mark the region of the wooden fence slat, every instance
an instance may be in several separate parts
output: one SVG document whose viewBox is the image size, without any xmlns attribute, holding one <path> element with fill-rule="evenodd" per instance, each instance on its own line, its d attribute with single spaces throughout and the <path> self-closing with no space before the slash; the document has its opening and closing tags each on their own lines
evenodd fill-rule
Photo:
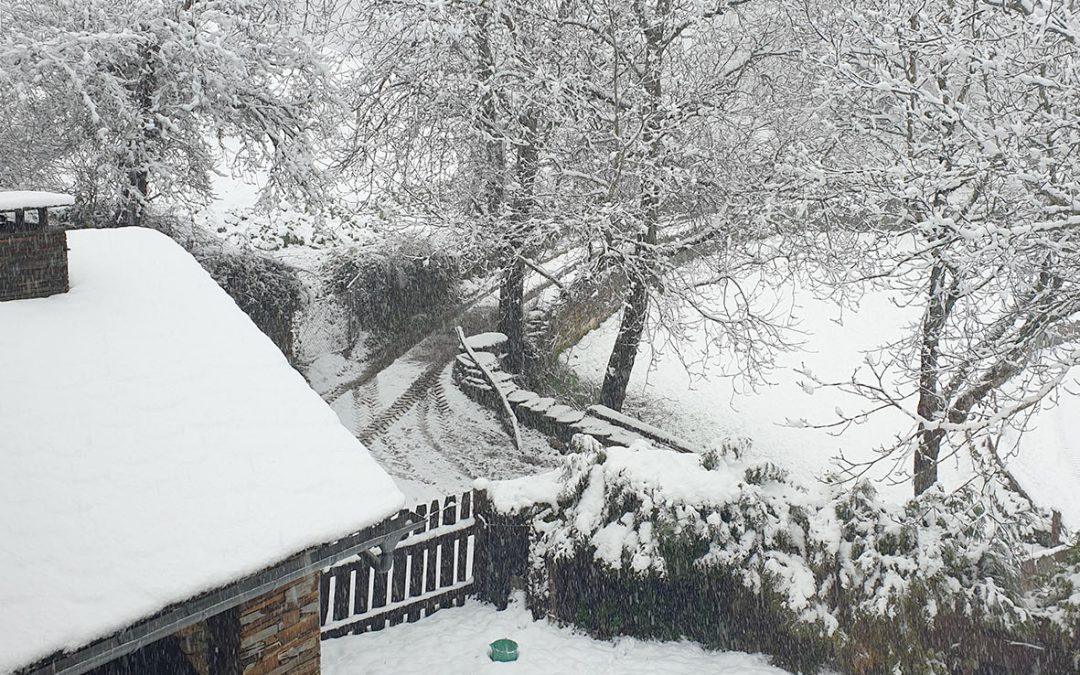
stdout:
<svg viewBox="0 0 1080 675">
<path fill-rule="evenodd" d="M 380 608 L 386 606 L 387 602 L 387 589 L 388 575 L 379 573 L 375 570 L 374 577 L 373 591 L 369 608 L 374 609 Z"/>
<path fill-rule="evenodd" d="M 392 590 L 391 595 L 391 601 L 396 603 L 404 600 L 406 595 L 407 556 L 407 552 L 399 549 L 394 551 L 393 558 L 393 566 L 391 570 L 392 578 L 391 586 Z"/>
<path fill-rule="evenodd" d="M 454 537 L 440 541 L 441 557 L 437 586 L 440 588 L 454 584 L 455 554 Z M 448 527 L 457 523 L 457 496 L 448 496 L 444 502 L 442 524 Z"/>
<path fill-rule="evenodd" d="M 461 520 L 469 519 L 472 515 L 472 491 L 467 491 L 462 495 L 461 504 Z"/>
<path fill-rule="evenodd" d="M 319 585 L 320 585 L 319 597 L 320 603 L 320 621 L 324 623 L 328 622 L 330 618 L 328 613 L 330 597 L 329 598 L 330 588 L 330 584 L 331 574 L 323 571 L 320 575 Z"/>
<path fill-rule="evenodd" d="M 351 566 L 344 566 L 337 569 L 334 574 L 334 588 L 333 617 L 335 621 L 346 619 L 349 615 L 349 600 L 351 584 Z"/>
<path fill-rule="evenodd" d="M 447 539 L 440 543 L 441 553 L 438 586 L 440 588 L 453 584 L 455 561 L 454 556 L 455 554 L 454 539 Z"/>
<path fill-rule="evenodd" d="M 372 567 L 364 561 L 355 565 L 356 572 L 354 602 L 353 603 L 353 615 L 362 614 L 367 611 L 369 598 L 369 579 Z"/>
<path fill-rule="evenodd" d="M 448 496 L 444 502 L 442 514 L 442 525 L 452 525 L 457 523 L 457 496 Z"/>
<path fill-rule="evenodd" d="M 425 594 L 433 592 L 437 587 L 437 562 L 438 549 L 437 540 L 434 539 L 426 543 L 425 550 L 425 577 L 424 590 Z"/>
<path fill-rule="evenodd" d="M 414 534 L 424 533 L 427 529 L 427 514 L 428 508 L 426 504 L 420 504 L 415 507 L 414 512 L 421 518 L 421 523 L 414 532 Z"/>
<path fill-rule="evenodd" d="M 456 539 L 456 566 L 454 578 L 454 583 L 460 583 L 466 581 L 469 576 L 469 571 L 467 566 L 468 560 L 468 551 L 469 533 L 465 532 Z"/>
<path fill-rule="evenodd" d="M 441 514 L 440 503 L 437 498 L 430 503 L 430 509 L 428 517 L 428 529 L 433 530 L 439 527 L 441 520 Z"/>
<path fill-rule="evenodd" d="M 407 553 L 411 562 L 409 589 L 409 597 L 418 597 L 422 595 L 424 591 L 424 549 L 414 549 Z"/>
</svg>

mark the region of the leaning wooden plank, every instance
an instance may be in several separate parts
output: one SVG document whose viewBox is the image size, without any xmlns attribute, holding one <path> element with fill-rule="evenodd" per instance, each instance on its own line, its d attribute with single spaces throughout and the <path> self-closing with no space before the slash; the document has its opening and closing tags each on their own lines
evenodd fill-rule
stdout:
<svg viewBox="0 0 1080 675">
<path fill-rule="evenodd" d="M 497 382 L 495 377 L 488 367 L 481 362 L 481 360 L 469 344 L 462 329 L 459 325 L 456 330 L 461 344 L 477 366 L 483 371 L 485 376 L 499 398 L 502 404 L 512 428 L 515 447 L 519 452 L 522 448 L 520 432 L 517 419 L 513 409 L 508 401 L 504 392 Z"/>
</svg>

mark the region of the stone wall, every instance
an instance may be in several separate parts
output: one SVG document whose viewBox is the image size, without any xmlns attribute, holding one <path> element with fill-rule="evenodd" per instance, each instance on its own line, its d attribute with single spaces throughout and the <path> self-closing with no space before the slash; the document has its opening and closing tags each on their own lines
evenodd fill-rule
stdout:
<svg viewBox="0 0 1080 675">
<path fill-rule="evenodd" d="M 320 657 L 319 592 L 318 574 L 312 574 L 239 606 L 240 631 L 239 650 L 240 665 L 244 675 L 263 675 L 285 673 L 292 675 L 314 674 L 319 672 Z"/>
<path fill-rule="evenodd" d="M 574 435 L 583 434 L 593 437 L 603 445 L 628 447 L 636 442 L 644 440 L 681 452 L 689 453 L 699 451 L 692 444 L 665 431 L 636 419 L 599 405 L 590 406 L 584 411 L 560 404 L 554 399 L 520 387 L 513 376 L 502 369 L 502 360 L 505 356 L 506 336 L 496 333 L 484 333 L 466 339 L 479 361 L 491 372 L 497 385 L 505 396 L 519 423 L 556 438 L 568 446 Z M 453 378 L 467 396 L 503 415 L 501 401 L 472 357 L 464 351 L 458 355 L 453 367 Z"/>
<path fill-rule="evenodd" d="M 172 636 L 194 672 L 200 675 L 265 675 L 274 674 L 305 675 L 318 673 L 320 664 L 319 590 L 318 574 L 313 574 L 181 630 Z"/>
<path fill-rule="evenodd" d="M 33 232 L 0 232 L 0 301 L 42 297 L 66 292 L 68 288 L 67 241 L 65 231 Z"/>
</svg>

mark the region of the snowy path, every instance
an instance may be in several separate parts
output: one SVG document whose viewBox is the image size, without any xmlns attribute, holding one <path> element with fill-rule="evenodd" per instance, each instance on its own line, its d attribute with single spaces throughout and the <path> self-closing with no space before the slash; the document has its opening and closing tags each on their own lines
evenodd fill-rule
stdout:
<svg viewBox="0 0 1080 675">
<path fill-rule="evenodd" d="M 379 632 L 322 641 L 322 671 L 328 675 L 351 675 L 387 671 L 409 674 L 535 673 L 543 675 L 591 673 L 652 675 L 656 673 L 696 675 L 707 673 L 723 673 L 731 675 L 783 675 L 788 672 L 769 665 L 765 657 L 737 652 L 710 652 L 691 642 L 656 642 L 625 638 L 614 641 L 602 641 L 546 621 L 535 621 L 518 602 L 501 612 L 470 599 L 463 607 L 442 610 L 416 624 L 405 624 Z M 487 645 L 499 638 L 511 638 L 519 643 L 520 659 L 512 663 L 493 663 L 487 657 Z"/>
<path fill-rule="evenodd" d="M 543 435 L 525 430 L 522 450 L 515 449 L 496 415 L 463 396 L 450 379 L 450 365 L 458 352 L 458 341 L 451 328 L 461 324 L 469 334 L 489 330 L 494 322 L 495 297 L 489 287 L 439 319 L 427 336 L 412 334 L 388 347 L 382 354 L 371 356 L 358 372 L 356 362 L 339 358 L 323 362 L 334 365 L 329 372 L 324 368 L 314 369 L 307 375 L 346 426 L 396 479 L 409 497 L 420 499 L 467 488 L 475 478 L 510 478 L 545 470 L 556 463 L 558 456 Z M 526 297 L 531 299 L 554 285 L 550 281 L 533 274 Z M 562 256 L 546 263 L 553 276 L 560 277 L 573 267 Z"/>
</svg>

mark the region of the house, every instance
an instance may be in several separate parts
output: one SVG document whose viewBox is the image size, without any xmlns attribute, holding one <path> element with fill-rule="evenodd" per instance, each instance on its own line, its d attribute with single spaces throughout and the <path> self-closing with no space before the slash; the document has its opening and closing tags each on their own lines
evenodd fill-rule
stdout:
<svg viewBox="0 0 1080 675">
<path fill-rule="evenodd" d="M 165 672 L 221 673 L 313 673 L 319 669 L 319 570 L 345 557 L 378 550 L 383 562 L 412 525 L 398 488 L 274 346 L 184 250 L 162 234 L 144 229 L 49 231 L 45 208 L 71 203 L 34 193 L 0 195 L 0 272 L 0 673 Z"/>
</svg>

